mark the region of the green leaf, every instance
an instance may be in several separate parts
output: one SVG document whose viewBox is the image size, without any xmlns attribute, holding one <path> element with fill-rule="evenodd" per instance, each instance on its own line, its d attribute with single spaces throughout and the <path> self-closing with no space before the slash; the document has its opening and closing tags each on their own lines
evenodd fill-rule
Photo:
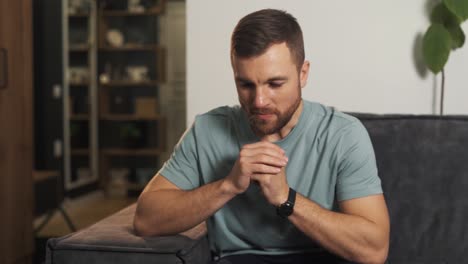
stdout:
<svg viewBox="0 0 468 264">
<path fill-rule="evenodd" d="M 444 3 L 440 3 L 434 7 L 432 11 L 430 19 L 433 24 L 437 23 L 445 25 L 452 24 L 460 24 L 462 21 L 459 17 L 449 10 Z"/>
<path fill-rule="evenodd" d="M 431 14 L 431 21 L 433 24 L 437 23 L 441 24 L 448 30 L 451 35 L 452 41 L 452 49 L 456 49 L 462 47 L 465 41 L 465 35 L 461 27 L 460 28 L 460 23 L 462 23 L 462 20 L 448 9 L 444 3 L 439 3 L 441 4 L 436 5 L 433 10 Z"/>
<path fill-rule="evenodd" d="M 468 0 L 444 0 L 444 2 L 448 9 L 459 17 L 464 21 L 464 20 L 468 19 Z"/>
<path fill-rule="evenodd" d="M 449 32 L 451 36 L 452 42 L 452 48 L 455 49 L 460 48 L 464 45 L 465 41 L 465 35 L 460 25 L 456 24 L 448 24 L 450 25 L 445 25 L 445 27 Z"/>
<path fill-rule="evenodd" d="M 446 30 L 444 26 L 440 24 L 432 24 L 428 29 L 424 36 L 423 41 L 423 56 L 426 64 L 431 71 L 436 74 L 442 70 L 448 60 L 452 45 L 452 41 L 450 33 Z"/>
</svg>

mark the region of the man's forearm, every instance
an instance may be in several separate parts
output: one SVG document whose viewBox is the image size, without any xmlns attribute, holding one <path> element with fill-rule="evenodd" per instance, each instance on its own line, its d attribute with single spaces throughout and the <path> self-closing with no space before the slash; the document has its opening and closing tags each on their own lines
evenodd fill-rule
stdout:
<svg viewBox="0 0 468 264">
<path fill-rule="evenodd" d="M 375 223 L 360 216 L 339 213 L 324 209 L 316 203 L 299 194 L 298 193 L 293 215 L 289 216 L 289 220 L 300 230 L 328 250 L 346 259 L 360 263 L 383 263 L 386 259 L 388 248 L 388 239 L 387 232 L 381 228 Z"/>
<path fill-rule="evenodd" d="M 213 214 L 227 202 L 235 196 L 226 188 L 223 180 L 219 180 L 190 191 L 186 191 L 171 189 L 163 189 L 155 191 L 149 191 L 142 193 L 139 199 L 134 221 L 135 228 L 138 234 L 144 236 L 171 235 L 180 233 L 193 227 L 201 223 Z"/>
</svg>

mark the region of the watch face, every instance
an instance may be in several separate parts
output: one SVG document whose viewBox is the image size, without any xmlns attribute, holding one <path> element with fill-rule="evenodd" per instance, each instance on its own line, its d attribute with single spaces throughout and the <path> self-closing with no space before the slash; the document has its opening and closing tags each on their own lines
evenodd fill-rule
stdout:
<svg viewBox="0 0 468 264">
<path fill-rule="evenodd" d="M 284 217 L 286 217 L 292 214 L 293 212 L 293 204 L 287 202 L 283 204 L 278 208 L 278 214 L 279 214 Z"/>
</svg>

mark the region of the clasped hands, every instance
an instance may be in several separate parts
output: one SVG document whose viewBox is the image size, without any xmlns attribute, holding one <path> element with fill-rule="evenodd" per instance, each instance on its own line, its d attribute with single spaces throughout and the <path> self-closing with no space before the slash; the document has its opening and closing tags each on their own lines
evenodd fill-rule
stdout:
<svg viewBox="0 0 468 264">
<path fill-rule="evenodd" d="M 244 145 L 240 151 L 239 156 L 234 165 L 231 171 L 225 180 L 230 185 L 231 189 L 235 194 L 239 194 L 245 192 L 253 180 L 258 183 L 264 196 L 270 204 L 277 206 L 285 202 L 288 197 L 289 188 L 286 177 L 285 171 L 288 160 L 283 149 L 273 143 L 265 141 L 261 141 L 251 144 Z"/>
</svg>

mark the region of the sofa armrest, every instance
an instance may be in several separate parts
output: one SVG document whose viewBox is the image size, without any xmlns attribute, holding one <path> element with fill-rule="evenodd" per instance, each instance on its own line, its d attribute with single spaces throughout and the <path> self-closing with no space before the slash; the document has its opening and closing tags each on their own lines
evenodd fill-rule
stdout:
<svg viewBox="0 0 468 264">
<path fill-rule="evenodd" d="M 133 229 L 133 218 L 137 204 L 134 204 L 110 216 L 87 228 L 63 237 L 49 239 L 47 243 L 46 254 L 46 264 L 61 264 L 84 263 L 88 264 L 97 263 L 153 263 L 209 263 L 211 258 L 208 242 L 206 235 L 206 230 L 204 225 L 200 225 L 190 230 L 175 236 L 147 237 L 140 237 L 136 235 Z"/>
</svg>

